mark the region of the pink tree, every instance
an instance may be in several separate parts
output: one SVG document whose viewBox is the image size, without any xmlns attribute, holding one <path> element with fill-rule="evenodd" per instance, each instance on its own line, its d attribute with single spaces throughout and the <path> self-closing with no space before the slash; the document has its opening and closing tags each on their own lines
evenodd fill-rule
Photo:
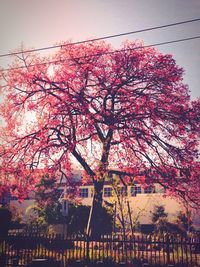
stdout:
<svg viewBox="0 0 200 267">
<path fill-rule="evenodd" d="M 22 57 L 16 60 L 10 70 L 1 72 L 3 85 L 4 100 L 1 106 L 1 113 L 6 123 L 2 130 L 1 154 L 2 158 L 1 171 L 1 190 L 8 186 L 11 192 L 23 196 L 27 189 L 33 189 L 42 172 L 54 175 L 59 172 L 69 178 L 70 162 L 73 157 L 82 167 L 86 175 L 94 184 L 93 212 L 91 216 L 91 230 L 93 235 L 99 230 L 98 218 L 99 210 L 102 204 L 102 192 L 105 179 L 114 173 L 119 175 L 122 183 L 126 184 L 136 179 L 146 184 L 158 183 L 165 187 L 169 192 L 199 205 L 199 180 L 198 176 L 199 164 L 196 160 L 198 156 L 199 116 L 199 101 L 190 102 L 187 86 L 182 83 L 183 71 L 176 63 L 170 54 L 164 55 L 153 48 L 145 48 L 141 42 L 126 42 L 120 50 L 116 51 L 108 44 L 103 41 L 83 44 L 62 46 L 58 52 L 50 58 L 41 58 L 36 55 L 22 53 Z M 183 174 L 184 180 L 177 177 L 179 172 Z M 22 62 L 25 68 L 18 68 Z M 94 223 L 93 217 L 97 217 Z"/>
</svg>

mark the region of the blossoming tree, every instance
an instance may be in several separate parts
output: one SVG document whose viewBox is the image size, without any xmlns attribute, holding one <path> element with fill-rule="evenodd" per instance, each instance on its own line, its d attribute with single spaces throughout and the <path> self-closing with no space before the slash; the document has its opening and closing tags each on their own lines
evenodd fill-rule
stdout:
<svg viewBox="0 0 200 267">
<path fill-rule="evenodd" d="M 102 204 L 102 191 L 105 179 L 112 174 L 117 174 L 121 182 L 125 184 L 135 179 L 146 184 L 159 183 L 170 193 L 189 201 L 195 205 L 199 205 L 199 193 L 200 183 L 198 177 L 199 164 L 197 160 L 198 156 L 199 114 L 200 108 L 199 101 L 190 101 L 187 86 L 183 84 L 183 69 L 178 66 L 170 54 L 164 55 L 154 48 L 146 47 L 140 42 L 127 42 L 117 51 L 105 42 L 91 42 L 82 44 L 72 45 L 66 42 L 52 57 L 44 58 L 32 53 L 23 53 L 14 62 L 10 70 L 1 71 L 3 102 L 1 106 L 1 115 L 5 119 L 1 131 L 1 191 L 8 189 L 13 193 L 23 197 L 27 190 L 32 190 L 43 172 L 58 176 L 58 172 L 67 177 L 70 183 L 70 162 L 73 158 L 84 170 L 86 175 L 94 184 L 93 210 L 91 217 L 90 229 L 92 235 L 99 230 L 98 219 L 99 209 Z"/>
</svg>

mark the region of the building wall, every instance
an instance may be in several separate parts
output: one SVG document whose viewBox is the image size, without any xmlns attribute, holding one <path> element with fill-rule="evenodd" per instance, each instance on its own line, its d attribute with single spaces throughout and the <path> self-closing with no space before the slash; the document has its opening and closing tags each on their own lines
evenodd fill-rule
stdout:
<svg viewBox="0 0 200 267">
<path fill-rule="evenodd" d="M 176 218 L 179 212 L 184 210 L 182 205 L 176 199 L 169 196 L 165 196 L 163 189 L 156 184 L 151 193 L 145 193 L 145 190 L 141 188 L 141 192 L 133 196 L 131 192 L 131 186 L 127 186 L 127 196 L 123 196 L 123 207 L 125 212 L 128 206 L 127 202 L 129 202 L 130 207 L 133 219 L 138 217 L 139 224 L 151 224 L 152 222 L 151 217 L 154 210 L 155 206 L 160 206 L 160 205 L 164 206 L 165 210 L 168 214 L 168 219 L 173 222 Z M 93 185 L 85 185 L 80 187 L 80 194 L 83 193 L 79 199 L 79 203 L 90 206 L 92 205 L 93 193 Z M 23 220 L 25 221 L 27 218 L 25 211 L 29 206 L 34 204 L 34 200 L 33 199 L 29 200 L 26 200 L 20 204 L 17 200 L 11 200 L 11 205 L 14 205 L 20 212 L 24 213 Z M 109 197 L 104 197 L 105 188 L 113 188 L 109 185 L 105 185 L 104 188 L 103 198 L 106 202 L 114 204 L 117 198 L 113 195 Z M 200 229 L 200 213 L 199 211 L 194 214 L 194 220 L 196 228 Z M 68 210 L 68 206 L 65 202 L 66 210 Z M 60 188 L 60 189 L 64 190 L 64 187 Z"/>
<path fill-rule="evenodd" d="M 141 189 L 142 192 L 133 197 L 131 194 L 131 186 L 128 186 L 127 191 L 127 196 L 123 197 L 123 202 L 124 210 L 126 210 L 128 205 L 127 202 L 129 202 L 130 207 L 132 215 L 133 218 L 139 216 L 139 222 L 142 224 L 148 224 L 152 223 L 151 216 L 152 218 L 152 212 L 154 211 L 154 207 L 157 206 L 163 205 L 165 209 L 165 210 L 168 214 L 168 219 L 171 221 L 175 220 L 176 217 L 179 211 L 183 210 L 183 208 L 179 202 L 174 198 L 164 196 L 164 194 L 163 189 L 158 186 L 155 187 L 154 192 L 150 193 L 146 193 L 145 194 L 144 189 Z M 88 188 L 88 197 L 81 198 L 81 202 L 83 205 L 87 205 L 92 206 L 93 186 L 80 186 L 80 190 L 84 188 Z M 116 197 L 112 196 L 111 197 L 107 197 L 103 196 L 103 199 L 110 203 L 114 203 L 116 201 Z M 104 185 L 104 189 L 110 187 L 111 189 L 111 186 L 107 185 L 105 187 Z"/>
</svg>

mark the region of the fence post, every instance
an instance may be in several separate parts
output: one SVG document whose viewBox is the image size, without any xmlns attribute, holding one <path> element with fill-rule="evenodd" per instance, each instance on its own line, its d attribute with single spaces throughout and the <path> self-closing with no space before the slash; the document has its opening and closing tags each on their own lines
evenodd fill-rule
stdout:
<svg viewBox="0 0 200 267">
<path fill-rule="evenodd" d="M 87 234 L 86 239 L 86 259 L 88 263 L 89 260 L 89 237 Z"/>
<path fill-rule="evenodd" d="M 5 267 L 6 265 L 6 255 L 4 251 L 3 250 L 0 254 L 0 266 Z"/>
<path fill-rule="evenodd" d="M 170 239 L 168 233 L 166 236 L 166 246 L 167 260 L 167 264 L 171 263 L 170 262 Z"/>
<path fill-rule="evenodd" d="M 19 259 L 17 258 L 13 258 L 12 262 L 13 266 L 13 267 L 17 267 L 19 262 Z"/>
</svg>

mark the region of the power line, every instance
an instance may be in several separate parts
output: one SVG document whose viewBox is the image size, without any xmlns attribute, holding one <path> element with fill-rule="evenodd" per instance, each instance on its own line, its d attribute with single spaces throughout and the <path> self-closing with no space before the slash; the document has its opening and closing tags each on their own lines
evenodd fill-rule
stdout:
<svg viewBox="0 0 200 267">
<path fill-rule="evenodd" d="M 19 52 L 8 53 L 4 54 L 0 54 L 0 57 L 4 57 L 21 54 L 22 52 L 25 53 L 29 53 L 33 52 L 46 50 L 64 47 L 73 45 L 96 41 L 109 39 L 123 36 L 128 35 L 144 32 L 160 29 L 175 26 L 190 23 L 198 21 L 200 21 L 200 18 L 195 18 L 197 19 L 193 19 L 179 22 L 152 27 L 134 31 L 122 33 L 111 35 L 100 37 L 92 39 L 75 42 L 61 45 L 57 45 L 39 48 L 27 50 Z"/>
<path fill-rule="evenodd" d="M 103 55 L 107 55 L 121 52 L 137 50 L 138 49 L 152 47 L 165 45 L 169 44 L 176 43 L 193 40 L 198 39 L 200 39 L 200 36 L 196 36 L 192 37 L 189 37 L 181 39 L 174 40 L 157 43 L 152 44 L 143 46 L 139 46 L 137 47 L 124 49 L 107 52 L 99 53 L 88 55 L 83 56 L 79 57 L 75 57 L 70 59 L 60 60 L 51 61 L 35 64 L 31 64 L 27 66 L 23 66 L 11 68 L 8 68 L 0 71 L 7 71 L 12 70 L 21 69 L 29 67 L 44 65 L 51 64 L 61 63 L 65 63 L 66 61 L 75 60 L 83 59 L 91 57 L 99 56 Z M 86 63 L 81 63 L 84 64 Z"/>
</svg>

